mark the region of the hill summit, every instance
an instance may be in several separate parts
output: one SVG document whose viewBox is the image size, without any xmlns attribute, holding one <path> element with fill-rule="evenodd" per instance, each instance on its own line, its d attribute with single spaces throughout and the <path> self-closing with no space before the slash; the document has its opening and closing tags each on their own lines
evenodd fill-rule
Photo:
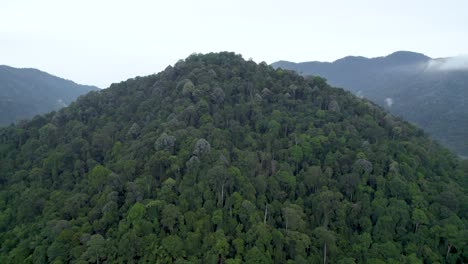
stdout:
<svg viewBox="0 0 468 264">
<path fill-rule="evenodd" d="M 43 114 L 48 112 L 57 110 L 68 105 L 79 96 L 94 90 L 99 90 L 94 86 L 80 85 L 68 80 L 63 79 L 49 74 L 36 69 L 28 68 L 15 68 L 8 66 L 0 65 L 0 126 L 5 126 L 24 119 L 29 119 L 38 114 Z"/>
<path fill-rule="evenodd" d="M 91 92 L 60 111 L 37 117 L 29 122 L 0 130 L 0 263 L 430 263 L 463 263 L 468 261 L 467 237 L 467 177 L 458 160 L 446 150 L 428 139 L 421 130 L 387 113 L 377 106 L 340 89 L 332 88 L 321 78 L 305 78 L 295 73 L 248 61 L 233 53 L 194 54 L 157 74 L 128 80 L 98 92 Z"/>
</svg>

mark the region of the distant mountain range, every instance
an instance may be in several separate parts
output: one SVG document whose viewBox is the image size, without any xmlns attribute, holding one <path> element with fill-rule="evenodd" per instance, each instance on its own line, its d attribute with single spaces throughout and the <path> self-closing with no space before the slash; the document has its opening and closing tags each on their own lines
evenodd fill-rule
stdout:
<svg viewBox="0 0 468 264">
<path fill-rule="evenodd" d="M 349 90 L 359 96 L 371 99 L 391 112 L 417 124 L 436 139 L 449 148 L 461 155 L 468 156 L 468 57 L 454 57 L 433 59 L 423 54 L 405 51 L 399 51 L 384 57 L 370 58 L 350 56 L 331 62 L 320 62 L 316 61 L 297 63 L 285 61 L 279 61 L 272 64 L 273 67 L 293 70 L 305 75 L 313 75 L 325 77 L 330 84 Z"/>
<path fill-rule="evenodd" d="M 22 119 L 30 118 L 36 115 L 59 109 L 69 104 L 79 96 L 88 92 L 100 89 L 94 86 L 80 85 L 68 80 L 63 79 L 49 74 L 36 69 L 26 68 L 15 68 L 8 66 L 0 65 L 0 127 Z"/>
</svg>

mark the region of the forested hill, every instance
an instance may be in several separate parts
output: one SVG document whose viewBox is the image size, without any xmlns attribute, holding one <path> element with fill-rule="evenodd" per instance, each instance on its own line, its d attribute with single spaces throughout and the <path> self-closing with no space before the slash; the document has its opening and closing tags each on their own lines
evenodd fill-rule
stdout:
<svg viewBox="0 0 468 264">
<path fill-rule="evenodd" d="M 305 78 L 293 72 L 276 70 L 264 63 L 257 64 L 232 53 L 223 52 L 189 56 L 158 74 L 114 84 L 108 89 L 90 93 L 58 112 L 36 117 L 32 121 L 0 129 L 0 263 L 344 263 L 468 263 L 467 232 L 468 228 L 467 169 L 449 152 L 427 138 L 421 130 L 388 114 L 376 105 L 342 90 L 329 87 L 322 78 Z"/>
<path fill-rule="evenodd" d="M 435 59 L 418 53 L 403 51 L 399 51 L 384 57 L 370 58 L 350 56 L 337 60 L 331 63 L 314 61 L 310 62 L 294 63 L 285 61 L 281 61 L 271 64 L 276 68 L 280 67 L 284 69 L 294 70 L 305 75 L 312 75 L 324 77 L 333 85 L 347 89 L 356 94 L 370 99 L 394 114 L 415 123 L 444 145 L 459 154 L 468 157 L 468 106 L 466 100 L 468 96 L 468 58 L 463 56 Z"/>
<path fill-rule="evenodd" d="M 25 68 L 23 69 L 0 65 L 0 126 L 5 126 L 17 121 L 31 118 L 35 115 L 42 114 L 67 106 L 79 96 L 93 90 L 99 89 L 93 86 L 80 85 L 68 80 L 57 77 L 35 69 Z"/>
</svg>

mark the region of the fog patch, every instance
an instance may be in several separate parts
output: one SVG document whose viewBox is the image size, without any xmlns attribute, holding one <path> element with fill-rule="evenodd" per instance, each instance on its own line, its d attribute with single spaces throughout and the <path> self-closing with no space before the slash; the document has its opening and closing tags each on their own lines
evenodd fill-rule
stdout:
<svg viewBox="0 0 468 264">
<path fill-rule="evenodd" d="M 393 99 L 388 97 L 386 99 L 385 97 L 385 102 L 388 107 L 391 107 L 393 104 Z"/>
<path fill-rule="evenodd" d="M 64 100 L 60 98 L 60 99 L 57 100 L 57 105 L 60 107 L 65 107 L 68 105 L 63 101 Z"/>
<path fill-rule="evenodd" d="M 451 57 L 447 58 L 433 59 L 428 62 L 427 67 L 428 70 L 443 71 L 464 70 L 468 70 L 468 55 L 463 55 L 461 56 Z"/>
<path fill-rule="evenodd" d="M 365 98 L 364 97 L 362 90 L 359 90 L 356 94 L 357 97 L 363 99 L 361 98 Z"/>
</svg>

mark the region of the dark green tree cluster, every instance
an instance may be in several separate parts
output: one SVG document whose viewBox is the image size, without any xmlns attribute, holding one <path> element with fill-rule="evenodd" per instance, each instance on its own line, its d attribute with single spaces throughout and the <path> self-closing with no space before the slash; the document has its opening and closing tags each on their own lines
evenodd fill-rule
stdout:
<svg viewBox="0 0 468 264">
<path fill-rule="evenodd" d="M 64 109 L 0 131 L 0 263 L 324 263 L 468 263 L 467 229 L 468 225 L 467 165 L 426 137 L 422 131 L 388 114 L 373 104 L 341 90 L 329 87 L 323 79 L 302 77 L 294 73 L 243 60 L 241 56 L 228 52 L 202 55 L 195 54 L 156 75 L 128 80 L 99 92 L 92 92 Z"/>
</svg>

